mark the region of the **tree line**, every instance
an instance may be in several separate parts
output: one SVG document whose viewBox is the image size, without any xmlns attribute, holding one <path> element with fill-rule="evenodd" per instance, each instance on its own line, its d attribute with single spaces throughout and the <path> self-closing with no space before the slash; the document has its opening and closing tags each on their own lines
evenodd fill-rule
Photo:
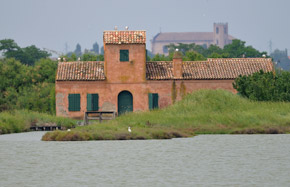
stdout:
<svg viewBox="0 0 290 187">
<path fill-rule="evenodd" d="M 209 47 L 193 44 L 195 43 L 189 44 L 185 44 L 181 43 L 177 44 L 172 44 L 165 46 L 168 48 L 169 54 L 168 56 L 158 54 L 154 56 L 149 57 L 148 59 L 152 61 L 170 61 L 172 60 L 174 51 L 177 49 L 183 53 L 183 60 L 186 61 L 202 61 L 207 59 L 208 58 L 241 58 L 246 57 L 248 58 L 261 57 L 265 54 L 267 57 L 267 52 L 261 52 L 251 46 L 246 46 L 246 42 L 236 39 L 234 40 L 233 40 L 231 44 L 225 45 L 223 49 L 215 45 L 210 45 Z"/>
<path fill-rule="evenodd" d="M 289 102 L 290 100 L 290 72 L 286 71 L 266 72 L 261 71 L 257 72 L 251 75 L 245 76 L 240 76 L 236 78 L 233 84 L 233 86 L 238 92 L 241 95 L 252 100 L 261 101 L 285 101 Z"/>
</svg>

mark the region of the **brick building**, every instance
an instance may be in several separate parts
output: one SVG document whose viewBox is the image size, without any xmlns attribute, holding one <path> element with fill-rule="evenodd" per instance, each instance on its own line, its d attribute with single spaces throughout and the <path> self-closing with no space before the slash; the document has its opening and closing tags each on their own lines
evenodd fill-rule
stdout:
<svg viewBox="0 0 290 187">
<path fill-rule="evenodd" d="M 158 107 L 162 108 L 167 106 L 182 98 L 187 93 L 200 89 L 225 89 L 235 93 L 232 83 L 238 75 L 247 75 L 262 70 L 267 71 L 273 71 L 272 60 L 267 58 L 250 58 L 228 59 L 209 59 L 206 61 L 193 61 L 183 62 L 181 53 L 175 52 L 173 61 L 146 62 L 146 31 L 129 31 L 104 31 L 103 39 L 104 41 L 104 62 L 84 62 L 80 61 L 72 62 L 59 62 L 56 79 L 56 115 L 77 118 L 82 118 L 85 111 L 115 111 L 121 114 L 128 111 L 143 111 Z"/>
<path fill-rule="evenodd" d="M 211 45 L 216 45 L 222 48 L 226 45 L 231 43 L 233 39 L 236 39 L 234 37 L 228 34 L 228 23 L 214 23 L 213 26 L 213 32 L 169 32 L 159 33 L 155 36 L 153 38 L 151 41 L 151 46 L 153 55 L 154 54 L 163 54 L 168 55 L 168 50 L 167 45 L 172 44 L 176 44 L 180 43 L 187 44 L 195 43 L 195 44 L 203 46 L 208 47 Z"/>
</svg>

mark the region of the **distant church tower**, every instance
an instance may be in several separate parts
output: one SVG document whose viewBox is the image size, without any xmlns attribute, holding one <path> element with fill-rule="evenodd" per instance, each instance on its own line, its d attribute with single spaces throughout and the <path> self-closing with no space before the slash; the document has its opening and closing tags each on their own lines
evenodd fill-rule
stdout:
<svg viewBox="0 0 290 187">
<path fill-rule="evenodd" d="M 228 23 L 214 23 L 214 29 L 213 34 L 214 32 L 214 36 L 213 39 L 214 37 L 213 43 L 221 48 L 222 48 L 226 45 L 230 43 L 230 41 L 228 39 Z"/>
</svg>

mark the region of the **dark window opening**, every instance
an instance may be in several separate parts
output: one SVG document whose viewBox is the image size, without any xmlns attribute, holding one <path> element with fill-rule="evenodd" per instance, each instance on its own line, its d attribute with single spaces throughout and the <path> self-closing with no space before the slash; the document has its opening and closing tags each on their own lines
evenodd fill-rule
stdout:
<svg viewBox="0 0 290 187">
<path fill-rule="evenodd" d="M 99 98 L 98 94 L 87 94 L 87 111 L 98 111 L 99 109 Z"/>
<path fill-rule="evenodd" d="M 69 102 L 69 111 L 80 111 L 80 94 L 69 94 L 68 98 Z"/>
<path fill-rule="evenodd" d="M 219 28 L 217 26 L 216 30 L 216 34 L 220 33 L 219 32 Z"/>
<path fill-rule="evenodd" d="M 159 98 L 158 93 L 150 93 L 148 94 L 149 102 L 149 110 L 156 109 L 154 108 L 159 108 L 158 102 Z"/>
<path fill-rule="evenodd" d="M 129 61 L 129 50 L 120 50 L 120 60 L 121 62 L 128 61 Z"/>
<path fill-rule="evenodd" d="M 163 46 L 163 53 L 168 53 L 168 47 L 167 46 Z"/>
</svg>

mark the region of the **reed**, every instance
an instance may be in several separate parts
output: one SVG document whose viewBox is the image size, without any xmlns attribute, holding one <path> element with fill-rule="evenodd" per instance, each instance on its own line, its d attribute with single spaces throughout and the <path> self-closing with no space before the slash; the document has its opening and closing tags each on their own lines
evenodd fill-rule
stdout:
<svg viewBox="0 0 290 187">
<path fill-rule="evenodd" d="M 74 137 L 74 140 L 118 140 L 141 139 L 164 139 L 180 137 L 189 137 L 198 134 L 255 134 L 260 133 L 265 134 L 286 133 L 290 133 L 290 103 L 286 102 L 264 102 L 252 101 L 227 91 L 223 90 L 201 90 L 185 96 L 184 99 L 164 109 L 159 109 L 151 111 L 129 113 L 116 118 L 117 119 L 104 123 L 96 123 L 88 126 L 78 127 L 70 132 L 66 132 L 56 131 L 45 134 L 42 140 L 72 140 L 67 137 Z M 128 125 L 132 130 L 131 134 L 127 131 Z M 81 137 L 76 139 L 72 134 L 77 134 L 76 137 Z"/>
</svg>

